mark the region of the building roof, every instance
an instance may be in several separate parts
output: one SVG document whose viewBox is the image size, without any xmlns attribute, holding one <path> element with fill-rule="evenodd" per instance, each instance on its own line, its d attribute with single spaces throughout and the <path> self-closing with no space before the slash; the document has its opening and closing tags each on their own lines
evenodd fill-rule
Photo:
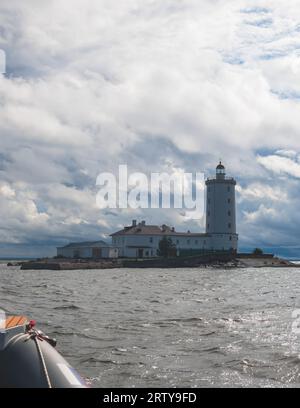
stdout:
<svg viewBox="0 0 300 408">
<path fill-rule="evenodd" d="M 182 232 L 178 232 L 173 228 L 166 225 L 159 226 L 155 225 L 147 225 L 144 223 L 140 223 L 136 225 L 127 226 L 123 229 L 111 234 L 112 237 L 116 236 L 139 235 L 146 235 L 169 236 L 189 236 L 194 237 L 201 236 L 207 236 L 207 234 L 203 233 Z"/>
<path fill-rule="evenodd" d="M 95 241 L 77 242 L 73 242 L 66 245 L 62 247 L 57 247 L 60 248 L 72 248 L 87 247 L 91 247 L 96 245 L 98 246 L 100 245 L 104 247 L 108 247 L 109 245 L 105 242 L 101 240 L 99 241 Z"/>
<path fill-rule="evenodd" d="M 225 169 L 225 168 L 221 161 L 220 161 L 216 168 L 217 169 Z"/>
</svg>

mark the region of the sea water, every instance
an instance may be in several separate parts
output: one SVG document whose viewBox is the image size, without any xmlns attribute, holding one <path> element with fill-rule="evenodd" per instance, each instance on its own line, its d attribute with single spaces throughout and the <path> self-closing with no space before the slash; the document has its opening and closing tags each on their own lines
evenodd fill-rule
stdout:
<svg viewBox="0 0 300 408">
<path fill-rule="evenodd" d="M 182 269 L 125 269 L 58 271 L 22 271 L 17 267 L 10 267 L 0 264 L 0 307 L 10 314 L 23 314 L 37 321 L 38 327 L 58 340 L 57 348 L 72 365 L 96 387 L 284 387 L 300 385 L 300 336 L 295 319 L 300 308 L 299 293 L 300 269 L 294 268 L 222 269 L 204 268 Z"/>
</svg>

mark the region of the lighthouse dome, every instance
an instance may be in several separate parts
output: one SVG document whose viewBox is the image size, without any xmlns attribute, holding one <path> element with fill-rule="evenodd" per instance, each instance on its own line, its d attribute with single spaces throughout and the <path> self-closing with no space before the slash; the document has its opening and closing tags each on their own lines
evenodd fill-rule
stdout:
<svg viewBox="0 0 300 408">
<path fill-rule="evenodd" d="M 217 179 L 224 179 L 225 177 L 225 168 L 221 161 L 220 161 L 216 168 L 216 175 Z"/>
</svg>

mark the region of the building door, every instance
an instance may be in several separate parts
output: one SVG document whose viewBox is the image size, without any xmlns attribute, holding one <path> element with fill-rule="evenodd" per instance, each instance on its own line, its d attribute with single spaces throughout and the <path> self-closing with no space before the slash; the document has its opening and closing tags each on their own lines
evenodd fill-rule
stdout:
<svg viewBox="0 0 300 408">
<path fill-rule="evenodd" d="M 143 249 L 138 249 L 138 258 L 142 258 L 143 256 Z"/>
</svg>

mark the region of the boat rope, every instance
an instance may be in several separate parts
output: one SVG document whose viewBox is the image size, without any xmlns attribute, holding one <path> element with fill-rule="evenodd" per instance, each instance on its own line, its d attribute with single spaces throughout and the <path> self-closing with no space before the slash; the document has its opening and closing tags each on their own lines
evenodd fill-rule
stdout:
<svg viewBox="0 0 300 408">
<path fill-rule="evenodd" d="M 39 336 L 37 332 L 35 330 L 34 333 L 33 338 L 36 344 L 37 348 L 42 364 L 44 372 L 48 386 L 48 388 L 52 388 L 52 386 L 51 382 L 47 368 L 44 357 L 43 353 L 39 344 Z"/>
</svg>

